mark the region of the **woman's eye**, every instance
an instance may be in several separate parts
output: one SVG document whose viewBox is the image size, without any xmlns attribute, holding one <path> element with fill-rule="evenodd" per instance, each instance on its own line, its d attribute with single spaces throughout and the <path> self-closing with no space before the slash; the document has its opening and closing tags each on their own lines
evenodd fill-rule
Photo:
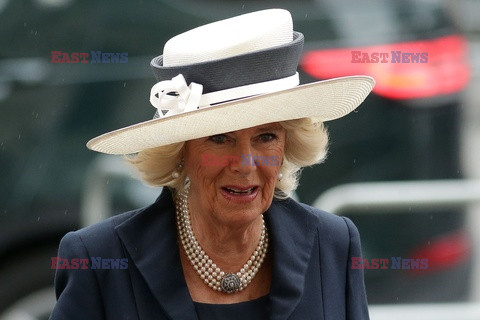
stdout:
<svg viewBox="0 0 480 320">
<path fill-rule="evenodd" d="M 277 136 L 275 134 L 271 133 L 264 133 L 266 134 L 261 134 L 259 138 L 260 138 L 260 140 L 264 142 L 268 142 L 273 140 L 277 138 Z"/>
<path fill-rule="evenodd" d="M 222 144 L 226 142 L 227 138 L 227 136 L 222 134 L 218 134 L 220 135 L 216 135 L 209 137 L 209 140 L 216 144 Z"/>
</svg>

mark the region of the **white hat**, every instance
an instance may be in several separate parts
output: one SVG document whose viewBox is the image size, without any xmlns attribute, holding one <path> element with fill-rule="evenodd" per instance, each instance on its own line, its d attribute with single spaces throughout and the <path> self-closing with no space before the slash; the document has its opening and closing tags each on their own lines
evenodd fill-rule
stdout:
<svg viewBox="0 0 480 320">
<path fill-rule="evenodd" d="M 271 9 L 251 13 L 208 24 L 183 33 L 169 40 L 164 47 L 163 55 L 153 59 L 151 65 L 158 82 L 151 90 L 150 101 L 157 110 L 154 119 L 104 134 L 89 141 L 86 146 L 95 151 L 112 154 L 131 154 L 146 149 L 256 126 L 267 123 L 310 117 L 315 117 L 327 121 L 342 117 L 354 110 L 366 97 L 375 85 L 373 78 L 366 76 L 345 77 L 299 85 L 297 69 L 303 47 L 304 36 L 300 33 L 293 31 L 292 18 L 288 11 L 280 9 Z"/>
</svg>

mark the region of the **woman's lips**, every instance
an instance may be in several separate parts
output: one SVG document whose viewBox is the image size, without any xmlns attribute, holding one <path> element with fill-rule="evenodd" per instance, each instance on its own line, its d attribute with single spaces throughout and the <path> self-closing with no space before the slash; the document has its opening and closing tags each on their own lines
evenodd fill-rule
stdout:
<svg viewBox="0 0 480 320">
<path fill-rule="evenodd" d="M 227 200 L 239 203 L 245 203 L 253 201 L 257 195 L 259 190 L 259 186 L 241 186 L 229 185 L 221 188 L 221 193 Z"/>
</svg>

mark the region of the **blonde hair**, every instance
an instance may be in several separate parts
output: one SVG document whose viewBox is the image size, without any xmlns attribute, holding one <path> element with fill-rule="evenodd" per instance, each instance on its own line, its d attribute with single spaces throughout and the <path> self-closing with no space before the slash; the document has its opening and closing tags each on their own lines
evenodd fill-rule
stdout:
<svg viewBox="0 0 480 320">
<path fill-rule="evenodd" d="M 327 154 L 328 134 L 323 124 L 320 120 L 313 118 L 303 118 L 301 119 L 291 120 L 280 122 L 281 126 L 286 129 L 286 137 L 283 161 L 279 171 L 283 176 L 281 180 L 277 182 L 274 194 L 274 198 L 281 199 L 288 198 L 298 185 L 298 181 L 300 176 L 301 168 L 323 162 Z M 144 150 L 131 157 L 126 157 L 127 161 L 137 169 L 143 181 L 148 184 L 156 187 L 163 186 L 169 187 L 173 189 L 175 193 L 182 192 L 185 187 L 186 174 L 185 170 L 177 170 L 182 160 L 182 156 L 185 142 L 181 142 L 173 144 Z M 176 170 L 179 174 L 178 178 L 172 178 L 172 172 Z"/>
</svg>

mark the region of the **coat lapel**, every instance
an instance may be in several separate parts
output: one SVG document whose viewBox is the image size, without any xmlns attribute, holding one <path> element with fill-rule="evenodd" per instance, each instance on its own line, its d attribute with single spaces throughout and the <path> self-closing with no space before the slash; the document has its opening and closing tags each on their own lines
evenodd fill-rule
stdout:
<svg viewBox="0 0 480 320">
<path fill-rule="evenodd" d="M 315 240 L 316 229 L 315 216 L 307 214 L 299 213 L 306 210 L 290 199 L 282 201 L 274 201 L 266 214 L 267 220 L 270 226 L 273 251 L 273 270 L 271 291 L 270 295 L 271 307 L 271 320 L 288 319 L 301 300 L 304 290 L 306 273 L 311 259 L 313 245 Z M 322 290 L 319 283 L 318 290 Z M 320 291 L 318 296 L 322 296 Z"/>
<path fill-rule="evenodd" d="M 143 210 L 147 211 L 136 215 L 127 221 L 116 227 L 117 233 L 124 244 L 134 263 L 142 275 L 153 294 L 162 307 L 172 319 L 198 320 L 195 309 L 185 281 L 180 260 L 175 223 L 175 208 L 171 192 L 165 187 L 156 203 Z"/>
</svg>

